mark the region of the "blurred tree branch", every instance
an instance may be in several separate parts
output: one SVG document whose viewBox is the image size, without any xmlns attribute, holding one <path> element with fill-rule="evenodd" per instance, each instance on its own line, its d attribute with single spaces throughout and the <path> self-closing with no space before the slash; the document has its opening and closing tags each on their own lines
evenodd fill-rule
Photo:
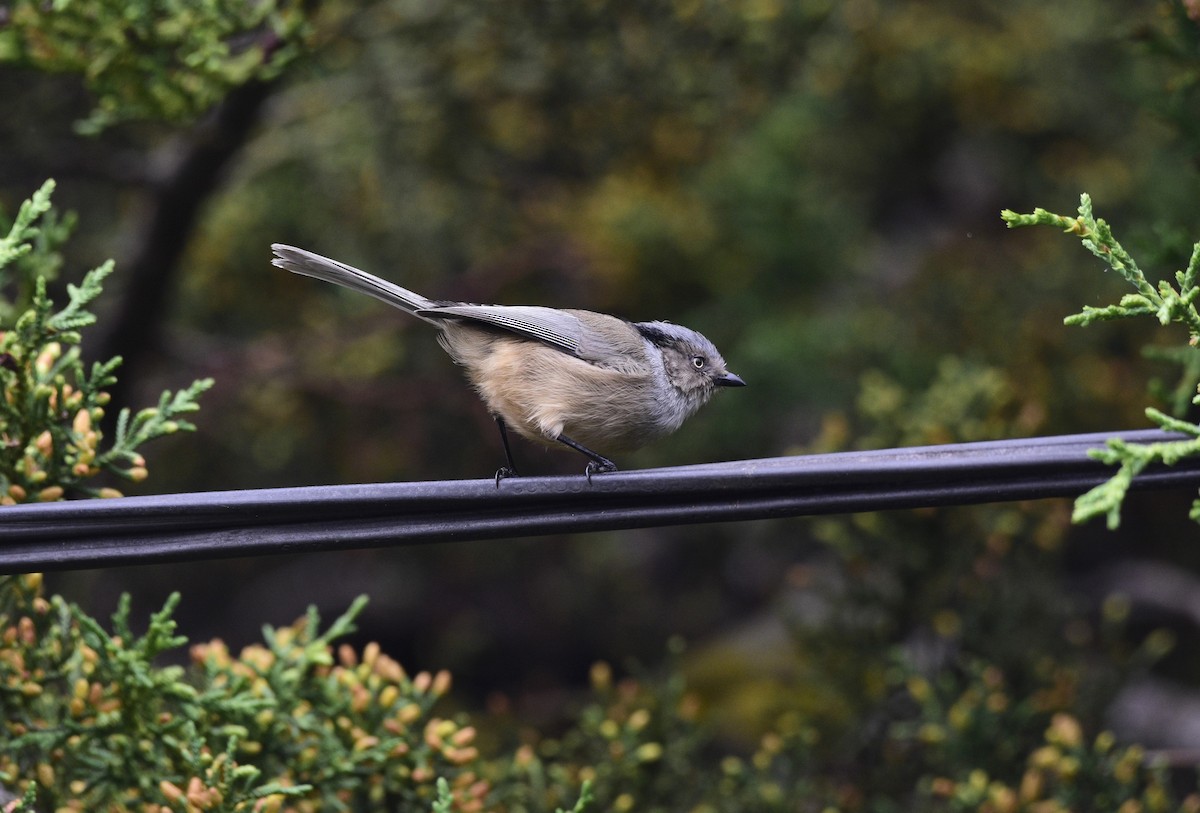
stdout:
<svg viewBox="0 0 1200 813">
<path fill-rule="evenodd" d="M 109 331 L 100 337 L 98 352 L 103 357 L 122 355 L 127 373 L 123 381 L 136 380 L 138 367 L 157 343 L 168 300 L 183 251 L 203 207 L 217 189 L 227 168 L 247 141 L 276 82 L 253 80 L 231 91 L 210 115 L 180 140 L 172 168 L 149 190 L 148 217 L 128 260 L 124 262 L 126 289 L 113 317 L 107 320 Z M 113 388 L 115 403 L 124 403 L 124 384 Z"/>
</svg>

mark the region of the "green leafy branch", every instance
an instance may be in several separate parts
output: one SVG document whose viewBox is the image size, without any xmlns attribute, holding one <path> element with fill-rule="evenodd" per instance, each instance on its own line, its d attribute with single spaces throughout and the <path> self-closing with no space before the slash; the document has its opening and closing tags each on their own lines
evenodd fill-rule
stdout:
<svg viewBox="0 0 1200 813">
<path fill-rule="evenodd" d="M 137 483 L 147 476 L 146 462 L 138 450 L 143 443 L 173 432 L 196 428 L 181 416 L 198 410 L 198 396 L 213 385 L 211 379 L 201 379 L 179 392 L 164 392 L 157 406 L 132 413 L 127 407 L 119 413 L 113 443 L 102 449 L 103 435 L 99 427 L 110 399 L 106 389 L 115 383 L 120 357 L 95 363 L 86 371 L 80 352 L 81 330 L 97 321 L 89 307 L 102 294 L 104 282 L 115 268 L 111 260 L 88 272 L 79 284 L 67 285 L 67 304 L 57 311 L 47 293 L 45 276 L 37 276 L 28 287 L 33 289 L 24 310 L 9 308 L 16 316 L 11 320 L 0 319 L 0 448 L 0 504 L 61 499 L 69 494 L 121 496 L 115 488 L 91 486 L 88 481 L 104 472 Z M 0 238 L 0 269 L 23 258 L 40 258 L 44 266 L 53 246 L 39 240 L 44 219 L 50 219 L 53 182 L 48 180 L 20 209 L 6 237 Z M 18 290 L 17 302 L 25 298 Z"/>
<path fill-rule="evenodd" d="M 16 218 L 8 226 L 8 233 L 0 237 L 0 286 L 6 285 L 14 270 L 19 291 L 30 292 L 33 288 L 33 281 L 39 277 L 54 279 L 63 260 L 56 248 L 66 240 L 75 224 L 74 214 L 69 213 L 61 218 L 51 204 L 51 196 L 55 187 L 54 181 L 48 179 L 39 190 L 19 208 Z M 28 299 L 9 303 L 0 298 L 0 320 L 9 321 L 29 305 Z M 0 232 L 5 228 L 0 221 Z"/>
<path fill-rule="evenodd" d="M 0 679 L 0 785 L 23 796 L 17 810 L 59 809 L 116 810 L 149 809 L 187 813 L 199 810 L 227 813 L 252 810 L 280 810 L 283 798 L 310 795 L 311 785 L 268 779 L 248 755 L 237 733 L 212 728 L 208 721 L 221 691 L 198 691 L 181 666 L 156 666 L 156 657 L 185 643 L 172 617 L 180 597 L 172 595 L 161 610 L 151 615 L 146 632 L 139 636 L 131 629 L 129 596 L 123 596 L 112 620 L 112 631 L 59 596 L 42 597 L 40 574 L 0 578 L 0 661 L 11 666 Z"/>
<path fill-rule="evenodd" d="M 1194 305 L 1200 291 L 1196 284 L 1200 269 L 1200 242 L 1196 243 L 1188 268 L 1175 274 L 1178 289 L 1165 279 L 1156 286 L 1151 284 L 1135 261 L 1114 237 L 1108 222 L 1094 217 L 1090 196 L 1082 194 L 1078 217 L 1064 217 L 1037 207 L 1033 214 L 1023 215 L 1006 209 L 1001 215 L 1010 228 L 1032 225 L 1050 225 L 1079 237 L 1086 248 L 1106 263 L 1136 289 L 1138 293 L 1125 295 L 1118 304 L 1100 308 L 1085 306 L 1082 312 L 1065 318 L 1064 324 L 1085 326 L 1097 321 L 1151 315 L 1164 325 L 1180 321 L 1188 327 L 1193 347 L 1200 341 L 1200 314 Z"/>
<path fill-rule="evenodd" d="M 33 196 L 22 204 L 8 234 L 0 238 L 0 269 L 32 250 L 33 246 L 31 241 L 37 236 L 38 230 L 33 224 L 51 209 L 51 198 L 55 185 L 54 180 L 47 180 Z"/>
<path fill-rule="evenodd" d="M 6 20 L 0 26 L 0 63 L 11 62 L 50 71 L 78 73 L 97 101 L 89 117 L 77 125 L 82 132 L 93 133 L 119 122 L 134 120 L 184 121 L 197 117 L 234 88 L 253 79 L 270 79 L 299 54 L 301 38 L 308 32 L 303 4 L 282 0 L 248 3 L 237 0 L 206 0 L 165 6 L 155 0 L 78 0 L 50 3 L 39 0 L 14 0 L 6 9 Z"/>
<path fill-rule="evenodd" d="M 1189 434 L 1192 438 L 1144 444 L 1131 444 L 1116 438 L 1108 440 L 1106 449 L 1094 450 L 1091 456 L 1105 463 L 1119 466 L 1118 472 L 1107 482 L 1094 488 L 1077 499 L 1073 516 L 1074 521 L 1082 521 L 1102 515 L 1106 517 L 1108 528 L 1113 529 L 1119 526 L 1121 503 L 1136 476 L 1152 463 L 1160 462 L 1170 466 L 1185 458 L 1200 456 L 1200 427 L 1149 408 L 1146 414 L 1164 429 Z M 1200 499 L 1193 503 L 1189 517 L 1200 522 Z"/>
<path fill-rule="evenodd" d="M 444 778 L 438 778 L 436 786 L 437 796 L 432 805 L 432 813 L 453 813 L 454 797 L 449 784 Z M 584 780 L 580 788 L 580 794 L 574 806 L 568 811 L 560 807 L 556 807 L 556 813 L 587 813 L 595 799 L 591 780 Z"/>
<path fill-rule="evenodd" d="M 1200 313 L 1195 304 L 1200 294 L 1200 241 L 1195 244 L 1187 267 L 1174 273 L 1174 281 L 1160 280 L 1157 285 L 1151 284 L 1130 254 L 1119 244 L 1106 221 L 1094 217 L 1090 196 L 1082 194 L 1078 217 L 1066 217 L 1038 208 L 1031 214 L 1019 214 L 1006 209 L 1001 216 L 1010 228 L 1033 225 L 1053 226 L 1080 238 L 1084 246 L 1134 287 L 1137 292 L 1123 296 L 1117 304 L 1099 308 L 1089 306 L 1063 320 L 1066 325 L 1086 326 L 1100 321 L 1152 315 L 1161 324 L 1182 323 L 1190 333 L 1186 351 L 1158 354 L 1183 365 L 1182 379 L 1171 401 L 1180 414 L 1188 407 L 1186 394 L 1191 394 L 1190 404 L 1199 404 L 1200 363 L 1196 361 L 1196 349 L 1200 342 Z M 1081 522 L 1103 515 L 1112 530 L 1119 526 L 1121 504 L 1136 475 L 1153 463 L 1171 465 L 1189 457 L 1200 456 L 1200 426 L 1149 407 L 1146 416 L 1164 430 L 1184 434 L 1187 438 L 1148 444 L 1130 444 L 1118 439 L 1109 440 L 1106 448 L 1092 451 L 1092 457 L 1120 468 L 1114 476 L 1077 499 L 1073 514 L 1073 521 Z M 1196 500 L 1190 516 L 1200 522 L 1200 500 Z"/>
<path fill-rule="evenodd" d="M 0 663 L 20 665 L 0 672 L 0 785 L 18 794 L 37 784 L 39 801 L 46 809 L 211 811 L 426 810 L 438 798 L 449 813 L 480 813 L 491 790 L 471 726 L 432 713 L 451 686 L 449 672 L 409 674 L 371 642 L 359 652 L 335 639 L 354 631 L 354 619 L 367 604 L 364 596 L 327 628 L 314 608 L 291 627 L 264 629 L 264 641 L 233 654 L 220 639 L 191 647 L 191 667 L 155 662 L 186 643 L 173 618 L 180 596 L 172 595 L 139 636 L 133 632 L 127 595 L 107 626 L 58 597 L 42 598 L 40 576 L 0 577 Z M 444 793 L 434 788 L 439 777 L 447 782 Z"/>
</svg>

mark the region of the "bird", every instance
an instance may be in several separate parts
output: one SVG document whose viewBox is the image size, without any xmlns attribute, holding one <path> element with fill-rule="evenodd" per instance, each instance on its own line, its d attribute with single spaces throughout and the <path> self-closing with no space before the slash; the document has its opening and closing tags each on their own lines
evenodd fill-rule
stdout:
<svg viewBox="0 0 1200 813">
<path fill-rule="evenodd" d="M 294 246 L 273 243 L 273 266 L 355 290 L 392 305 L 438 328 L 440 344 L 464 372 L 498 426 L 506 462 L 496 473 L 496 483 L 519 474 L 509 440 L 509 429 L 532 442 L 571 448 L 588 458 L 585 473 L 590 484 L 592 475 L 618 470 L 615 463 L 594 449 L 634 450 L 673 432 L 720 388 L 745 386 L 745 380 L 728 370 L 724 358 L 710 340 L 697 331 L 666 321 L 633 322 L 595 311 L 524 305 L 489 305 L 431 299 L 339 261 Z"/>
</svg>

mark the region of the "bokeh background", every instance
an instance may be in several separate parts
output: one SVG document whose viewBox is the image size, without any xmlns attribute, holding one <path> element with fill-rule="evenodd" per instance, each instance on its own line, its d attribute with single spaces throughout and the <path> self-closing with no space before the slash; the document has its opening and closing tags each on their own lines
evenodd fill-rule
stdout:
<svg viewBox="0 0 1200 813">
<path fill-rule="evenodd" d="M 274 78 L 237 87 L 195 121 L 129 121 L 80 135 L 97 98 L 77 74 L 0 61 L 0 201 L 9 214 L 48 177 L 57 179 L 56 205 L 79 215 L 56 290 L 110 256 L 118 265 L 84 346 L 91 357 L 125 356 L 117 404 L 142 405 L 199 377 L 215 377 L 192 433 L 147 448 L 151 478 L 132 493 L 490 476 L 503 458 L 489 417 L 424 326 L 372 301 L 271 267 L 269 244 L 284 241 L 341 259 L 437 298 L 586 308 L 687 324 L 709 335 L 750 387 L 722 394 L 674 437 L 617 462 L 642 467 L 842 449 L 1141 428 L 1150 385 L 1172 369 L 1141 356 L 1143 345 L 1179 343 L 1180 335 L 1135 322 L 1066 329 L 1063 316 L 1117 299 L 1126 289 L 1072 239 L 1044 230 L 1007 231 L 999 210 L 1074 212 L 1083 191 L 1154 278 L 1182 268 L 1200 236 L 1199 10 L 1194 2 L 765 0 L 726 2 L 332 0 L 311 6 L 297 56 Z M 782 705 L 801 703 L 844 722 L 877 691 L 885 651 L 924 640 L 1012 665 L 1064 647 L 1095 653 L 1110 621 L 1128 652 L 1160 626 L 1189 642 L 1200 619 L 1191 607 L 1200 530 L 1186 519 L 1189 493 L 1132 497 L 1120 532 L 1070 527 L 1067 501 L 289 556 L 53 574 L 48 585 L 102 616 L 129 590 L 144 614 L 181 589 L 180 630 L 196 641 L 219 635 L 236 648 L 315 604 L 330 618 L 362 592 L 373 598 L 358 632 L 415 669 L 451 669 L 462 703 L 552 719 L 595 661 L 660 663 L 673 635 L 689 642 L 684 667 L 731 738 L 752 730 Z M 1121 711 L 1137 689 L 1170 687 L 1170 707 L 1184 709 L 1197 668 L 1185 645 L 1134 680 L 1122 671 L 1081 715 L 1164 745 L 1200 745 L 1200 736 Z M 579 458 L 521 444 L 515 452 L 531 472 L 576 473 Z"/>
</svg>

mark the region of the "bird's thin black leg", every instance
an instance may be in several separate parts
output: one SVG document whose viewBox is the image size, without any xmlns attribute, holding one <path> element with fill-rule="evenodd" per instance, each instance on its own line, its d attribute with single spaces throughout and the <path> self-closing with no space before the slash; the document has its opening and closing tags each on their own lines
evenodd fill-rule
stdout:
<svg viewBox="0 0 1200 813">
<path fill-rule="evenodd" d="M 499 430 L 506 459 L 506 465 L 497 470 L 495 477 L 496 487 L 499 487 L 500 480 L 508 477 L 519 476 L 518 471 L 511 452 L 510 444 L 506 424 L 503 418 L 499 416 L 494 416 L 495 421 Z"/>
<path fill-rule="evenodd" d="M 590 484 L 592 474 L 616 471 L 617 467 L 612 461 L 564 435 L 559 435 L 558 441 L 583 454 L 591 460 L 584 470 Z"/>
</svg>

